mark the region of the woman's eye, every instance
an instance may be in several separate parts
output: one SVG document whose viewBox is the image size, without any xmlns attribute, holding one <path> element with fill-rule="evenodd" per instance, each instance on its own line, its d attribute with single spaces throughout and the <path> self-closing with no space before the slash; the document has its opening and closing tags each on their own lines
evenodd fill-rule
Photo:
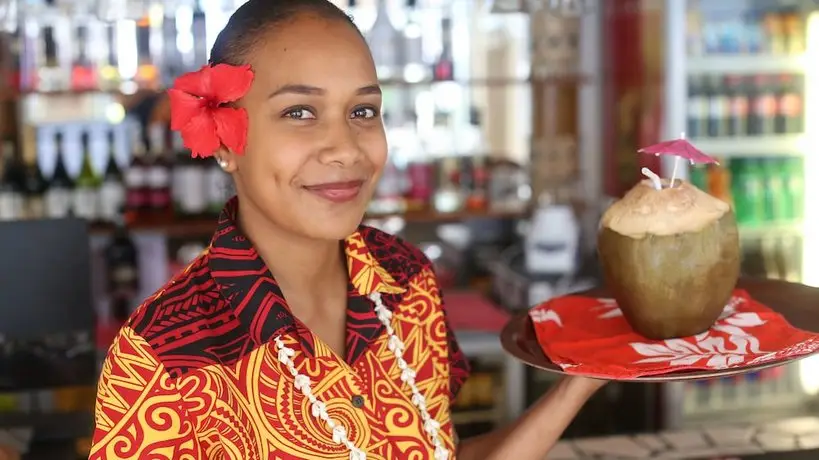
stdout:
<svg viewBox="0 0 819 460">
<path fill-rule="evenodd" d="M 360 107 L 353 110 L 352 114 L 352 118 L 373 118 L 377 116 L 377 112 L 375 109 L 366 107 Z"/>
<path fill-rule="evenodd" d="M 308 109 L 303 107 L 291 109 L 285 112 L 284 116 L 295 120 L 301 120 L 314 119 L 315 115 Z"/>
</svg>

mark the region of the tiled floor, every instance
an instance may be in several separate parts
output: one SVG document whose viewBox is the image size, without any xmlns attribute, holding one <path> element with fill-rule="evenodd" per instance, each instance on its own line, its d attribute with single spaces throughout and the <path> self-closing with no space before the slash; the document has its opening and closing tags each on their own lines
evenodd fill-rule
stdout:
<svg viewBox="0 0 819 460">
<path fill-rule="evenodd" d="M 819 449 L 819 418 L 803 417 L 755 426 L 744 425 L 722 426 L 692 430 L 625 436 L 581 439 L 561 441 L 548 456 L 546 460 L 627 460 L 632 459 L 675 460 L 698 459 L 721 456 L 737 456 L 812 449 Z"/>
</svg>

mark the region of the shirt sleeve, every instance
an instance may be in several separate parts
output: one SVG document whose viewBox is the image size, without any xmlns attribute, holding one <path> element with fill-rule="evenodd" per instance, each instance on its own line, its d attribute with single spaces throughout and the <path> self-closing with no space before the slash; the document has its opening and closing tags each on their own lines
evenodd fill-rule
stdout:
<svg viewBox="0 0 819 460">
<path fill-rule="evenodd" d="M 183 409 L 182 398 L 175 381 L 160 362 L 149 344 L 131 329 L 125 326 L 115 339 L 104 362 L 96 396 L 95 426 L 89 460 L 139 460 L 143 459 L 166 460 L 183 459 L 196 460 L 205 458 L 198 443 L 194 426 Z"/>
</svg>

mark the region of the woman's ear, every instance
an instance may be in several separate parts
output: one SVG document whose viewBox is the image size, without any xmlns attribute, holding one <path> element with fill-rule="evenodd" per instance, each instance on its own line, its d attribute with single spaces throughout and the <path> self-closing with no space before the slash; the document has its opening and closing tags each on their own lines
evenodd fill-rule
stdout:
<svg viewBox="0 0 819 460">
<path fill-rule="evenodd" d="M 226 172 L 230 174 L 236 171 L 237 167 L 236 155 L 228 149 L 223 146 L 218 151 L 214 153 L 214 157 L 221 168 Z"/>
</svg>

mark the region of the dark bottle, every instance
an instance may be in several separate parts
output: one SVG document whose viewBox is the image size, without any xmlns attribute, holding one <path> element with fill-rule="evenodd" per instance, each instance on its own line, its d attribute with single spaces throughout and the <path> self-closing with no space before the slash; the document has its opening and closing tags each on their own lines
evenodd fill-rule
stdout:
<svg viewBox="0 0 819 460">
<path fill-rule="evenodd" d="M 148 209 L 150 188 L 148 188 L 147 177 L 148 171 L 146 159 L 146 145 L 142 126 L 138 121 L 134 120 L 131 125 L 130 139 L 131 145 L 131 162 L 125 172 L 124 176 L 126 191 L 125 221 L 129 224 L 139 221 L 145 214 Z"/>
<path fill-rule="evenodd" d="M 112 314 L 117 321 L 122 322 L 128 318 L 132 304 L 139 294 L 140 283 L 138 265 L 138 250 L 127 229 L 122 214 L 118 213 L 114 223 L 115 231 L 109 243 L 104 250 L 104 255 L 108 276 L 107 284 L 108 294 L 111 301 Z"/>
<path fill-rule="evenodd" d="M 37 160 L 37 151 L 33 149 L 24 150 L 24 164 L 23 185 L 25 197 L 25 213 L 27 218 L 34 219 L 39 219 L 45 216 L 44 196 L 48 186 Z"/>
<path fill-rule="evenodd" d="M 15 149 L 15 144 L 13 140 L 7 139 L 2 142 L 2 157 L 3 169 L 0 178 L 0 220 L 18 220 L 25 217 L 23 178 L 23 168 Z"/>
<path fill-rule="evenodd" d="M 731 136 L 746 136 L 748 133 L 748 119 L 750 102 L 743 78 L 738 76 L 728 76 L 726 79 L 726 85 L 728 93 L 729 103 L 729 110 L 728 133 Z"/>
<path fill-rule="evenodd" d="M 75 183 L 68 173 L 64 159 L 64 139 L 62 133 L 58 132 L 55 136 L 56 156 L 56 163 L 53 175 L 48 183 L 48 187 L 45 197 L 45 201 L 46 215 L 50 218 L 65 218 L 72 214 L 72 206 Z"/>
<path fill-rule="evenodd" d="M 99 190 L 99 211 L 100 218 L 103 222 L 112 223 L 116 221 L 125 204 L 126 192 L 122 173 L 116 158 L 116 138 L 113 130 L 108 132 L 108 144 L 109 150 L 108 161 Z"/>
<path fill-rule="evenodd" d="M 728 98 L 721 78 L 713 76 L 709 79 L 708 90 L 708 137 L 723 137 L 727 135 L 727 125 L 729 113 Z"/>
<path fill-rule="evenodd" d="M 797 77 L 793 75 L 783 75 L 778 78 L 777 97 L 775 124 L 775 130 L 776 134 L 800 134 L 803 130 L 803 108 L 802 91 L 798 88 Z"/>
<path fill-rule="evenodd" d="M 749 134 L 757 136 L 772 135 L 775 131 L 776 96 L 771 85 L 769 76 L 763 75 L 756 75 L 753 80 L 753 97 L 751 105 L 751 116 L 749 122 Z"/>
<path fill-rule="evenodd" d="M 81 136 L 81 140 L 83 155 L 81 170 L 76 182 L 74 193 L 74 211 L 77 216 L 90 221 L 94 221 L 98 219 L 99 215 L 98 190 L 100 185 L 100 178 L 94 169 L 92 164 L 90 139 L 88 132 L 83 132 Z"/>
<path fill-rule="evenodd" d="M 703 78 L 699 76 L 694 76 L 689 79 L 689 88 L 687 114 L 687 136 L 691 138 L 697 138 L 704 137 L 707 133 L 707 113 L 708 101 Z"/>
<path fill-rule="evenodd" d="M 433 70 L 433 79 L 440 81 L 448 81 L 454 79 L 454 64 L 452 46 L 452 20 L 448 16 L 441 19 L 442 45 L 442 51 L 434 65 Z"/>
</svg>

